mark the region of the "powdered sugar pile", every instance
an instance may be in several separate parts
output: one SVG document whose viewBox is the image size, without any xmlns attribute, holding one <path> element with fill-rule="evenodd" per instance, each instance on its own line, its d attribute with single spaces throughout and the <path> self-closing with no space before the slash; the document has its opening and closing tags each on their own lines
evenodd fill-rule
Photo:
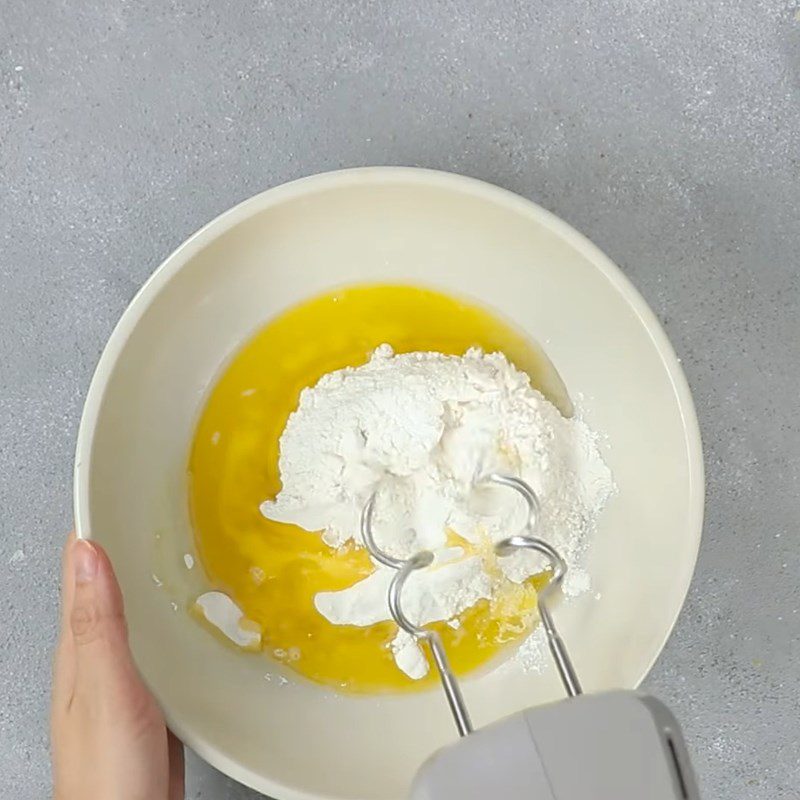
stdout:
<svg viewBox="0 0 800 800">
<path fill-rule="evenodd" d="M 589 578 L 579 565 L 586 541 L 613 488 L 612 477 L 598 450 L 595 434 L 579 419 L 566 419 L 502 355 L 473 350 L 460 357 L 431 353 L 396 354 L 383 344 L 365 366 L 332 372 L 301 394 L 298 410 L 290 416 L 280 442 L 280 469 L 283 487 L 276 499 L 262 503 L 264 516 L 322 533 L 325 542 L 335 548 L 360 541 L 359 522 L 362 509 L 370 495 L 377 490 L 374 529 L 377 545 L 396 557 L 406 558 L 425 548 L 437 555 L 432 568 L 412 574 L 404 591 L 404 609 L 420 625 L 443 619 L 457 625 L 456 617 L 482 599 L 493 598 L 505 582 L 521 583 L 542 568 L 538 555 L 528 551 L 488 564 L 492 543 L 522 530 L 526 511 L 520 498 L 508 489 L 475 485 L 490 471 L 519 475 L 532 486 L 542 504 L 535 532 L 558 548 L 570 567 L 564 589 L 568 596 L 589 589 Z M 365 626 L 390 619 L 386 590 L 394 572 L 378 564 L 374 573 L 346 590 L 317 594 L 317 609 L 332 623 Z M 392 646 L 399 667 L 413 677 L 424 677 L 428 665 L 414 639 L 400 631 Z"/>
</svg>

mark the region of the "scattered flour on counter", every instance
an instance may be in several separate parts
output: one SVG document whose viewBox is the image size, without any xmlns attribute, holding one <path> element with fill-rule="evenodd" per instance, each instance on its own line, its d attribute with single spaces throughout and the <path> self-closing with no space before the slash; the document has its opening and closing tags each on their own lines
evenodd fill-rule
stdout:
<svg viewBox="0 0 800 800">
<path fill-rule="evenodd" d="M 260 507 L 265 517 L 322 533 L 323 540 L 334 549 L 360 540 L 360 512 L 372 492 L 377 491 L 373 530 L 379 547 L 404 559 L 425 548 L 437 555 L 431 568 L 412 574 L 402 595 L 407 615 L 419 624 L 442 620 L 458 625 L 457 616 L 483 599 L 491 599 L 503 581 L 519 583 L 541 570 L 543 562 L 534 552 L 521 552 L 490 565 L 492 544 L 523 529 L 526 513 L 523 501 L 509 488 L 479 486 L 479 478 L 493 471 L 518 475 L 531 485 L 542 504 L 535 533 L 558 548 L 570 567 L 562 589 L 571 596 L 590 589 L 589 575 L 581 568 L 582 556 L 597 517 L 614 490 L 611 474 L 598 451 L 596 435 L 578 418 L 565 419 L 503 355 L 471 350 L 463 357 L 431 353 L 394 354 L 389 345 L 380 346 L 366 365 L 329 373 L 301 394 L 298 408 L 289 418 L 280 441 L 281 493 Z M 375 572 L 346 590 L 319 593 L 314 600 L 318 611 L 332 623 L 365 626 L 390 619 L 386 591 L 394 571 L 377 564 Z M 416 679 L 424 676 L 429 666 L 415 639 L 400 631 L 391 646 L 399 668 Z"/>
</svg>

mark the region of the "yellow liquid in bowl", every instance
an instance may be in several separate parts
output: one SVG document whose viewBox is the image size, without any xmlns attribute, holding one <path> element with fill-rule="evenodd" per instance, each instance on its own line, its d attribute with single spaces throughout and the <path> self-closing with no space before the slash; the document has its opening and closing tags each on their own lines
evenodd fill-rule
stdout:
<svg viewBox="0 0 800 800">
<path fill-rule="evenodd" d="M 569 402 L 551 365 L 538 349 L 506 323 L 485 310 L 434 291 L 408 286 L 357 286 L 317 297 L 294 307 L 269 323 L 233 357 L 211 392 L 196 429 L 189 464 L 191 509 L 198 554 L 212 586 L 229 594 L 249 619 L 261 625 L 263 651 L 311 680 L 351 692 L 396 691 L 427 686 L 436 677 L 433 669 L 425 680 L 413 681 L 398 670 L 389 647 L 397 628 L 391 621 L 366 628 L 330 624 L 313 606 L 317 592 L 344 589 L 370 574 L 373 568 L 363 547 L 333 552 L 317 534 L 263 518 L 258 506 L 280 490 L 279 439 L 289 415 L 296 408 L 300 392 L 331 370 L 364 364 L 375 347 L 387 342 L 398 352 L 431 351 L 460 355 L 473 346 L 504 353 L 512 363 L 529 374 L 533 384 L 568 414 Z M 480 667 L 528 633 L 535 619 L 536 589 L 544 579 L 538 575 L 522 586 L 509 585 L 495 601 L 483 601 L 461 615 L 459 629 L 437 624 L 455 671 L 461 675 Z"/>
</svg>

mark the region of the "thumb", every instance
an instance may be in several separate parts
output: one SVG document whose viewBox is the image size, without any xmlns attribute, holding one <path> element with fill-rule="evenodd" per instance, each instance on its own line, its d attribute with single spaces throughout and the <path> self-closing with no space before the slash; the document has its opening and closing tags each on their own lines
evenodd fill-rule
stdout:
<svg viewBox="0 0 800 800">
<path fill-rule="evenodd" d="M 103 550 L 95 543 L 77 539 L 73 544 L 72 558 L 74 578 L 74 590 L 70 620 L 70 624 L 74 645 L 76 672 L 76 689 L 79 693 L 82 686 L 90 691 L 110 682 L 129 677 L 133 670 L 128 644 L 122 596 L 109 559 Z"/>
</svg>

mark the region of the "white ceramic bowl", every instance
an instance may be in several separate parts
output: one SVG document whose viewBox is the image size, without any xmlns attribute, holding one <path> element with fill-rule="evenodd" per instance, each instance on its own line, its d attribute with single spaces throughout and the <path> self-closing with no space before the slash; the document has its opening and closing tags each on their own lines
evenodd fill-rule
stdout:
<svg viewBox="0 0 800 800">
<path fill-rule="evenodd" d="M 636 686 L 650 668 L 671 630 L 687 592 L 700 540 L 704 492 L 700 437 L 690 393 L 673 351 L 651 310 L 609 259 L 572 228 L 534 204 L 489 184 L 449 174 L 402 168 L 369 168 L 318 175 L 270 190 L 235 207 L 200 230 L 166 260 L 131 303 L 109 341 L 91 385 L 80 430 L 76 460 L 75 505 L 79 535 L 98 539 L 110 552 L 123 587 L 135 656 L 175 732 L 208 762 L 236 779 L 281 800 L 400 798 L 423 758 L 456 736 L 443 696 L 433 691 L 410 696 L 346 697 L 305 682 L 267 682 L 265 658 L 231 652 L 170 603 L 201 589 L 200 571 L 178 570 L 181 554 L 192 550 L 185 475 L 193 427 L 209 387 L 230 355 L 272 316 L 306 297 L 343 284 L 374 281 L 414 282 L 469 296 L 501 311 L 545 347 L 573 397 L 580 397 L 591 425 L 607 435 L 607 457 L 619 487 L 591 544 L 588 564 L 594 591 L 558 609 L 558 621 L 587 690 Z M 465 682 L 465 696 L 479 726 L 526 706 L 562 696 L 553 669 L 541 674 L 489 673 Z M 166 586 L 156 587 L 152 572 L 159 571 Z"/>
</svg>

